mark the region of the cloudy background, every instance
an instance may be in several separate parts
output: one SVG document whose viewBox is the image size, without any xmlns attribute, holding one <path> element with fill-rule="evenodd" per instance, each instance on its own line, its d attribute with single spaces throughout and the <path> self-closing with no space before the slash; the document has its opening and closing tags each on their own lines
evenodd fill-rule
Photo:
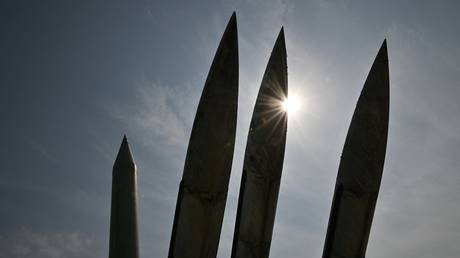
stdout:
<svg viewBox="0 0 460 258">
<path fill-rule="evenodd" d="M 245 143 L 252 110 L 265 66 L 279 29 L 284 24 L 287 44 L 290 95 L 299 95 L 302 105 L 299 112 L 290 114 L 287 149 L 270 257 L 321 257 L 338 163 L 350 120 L 363 83 L 383 39 L 388 38 L 391 94 L 389 139 L 383 180 L 367 253 L 369 258 L 406 257 L 430 258 L 434 257 L 455 258 L 460 252 L 460 101 L 460 22 L 458 1 L 360 1 L 356 0 L 270 1 L 261 0 L 231 1 L 40 1 L 2 0 L 0 4 L 0 215 L 0 258 L 32 257 L 37 258 L 102 258 L 108 256 L 111 170 L 123 133 L 127 134 L 139 171 L 139 208 L 141 257 L 166 257 L 168 249 L 177 192 L 194 115 L 210 64 L 228 19 L 233 11 L 237 12 L 239 36 L 240 73 L 237 139 L 230 188 L 218 257 L 229 257 Z"/>
</svg>

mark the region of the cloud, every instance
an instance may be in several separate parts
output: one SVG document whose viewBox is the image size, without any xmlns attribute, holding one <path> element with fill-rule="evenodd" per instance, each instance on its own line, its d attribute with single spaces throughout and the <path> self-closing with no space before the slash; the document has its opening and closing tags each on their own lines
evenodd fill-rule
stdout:
<svg viewBox="0 0 460 258">
<path fill-rule="evenodd" d="M 90 258 L 99 258 L 92 238 L 76 232 L 68 233 L 50 233 L 38 232 L 24 228 L 23 228 L 10 235 L 0 235 L 0 258 L 75 258 L 87 257 Z"/>
<path fill-rule="evenodd" d="M 149 146 L 153 146 L 158 140 L 162 140 L 171 145 L 183 144 L 187 140 L 193 113 L 196 107 L 190 108 L 198 103 L 196 96 L 190 97 L 193 93 L 189 84 L 182 87 L 173 87 L 158 82 L 143 80 L 135 85 L 135 90 L 134 99 L 127 104 L 121 106 L 113 105 L 109 108 L 110 115 L 115 118 L 121 121 L 133 135 L 139 137 Z"/>
<path fill-rule="evenodd" d="M 56 165 L 59 164 L 59 160 L 54 153 L 52 153 L 48 147 L 43 144 L 40 143 L 29 138 L 26 138 L 26 140 L 31 148 L 32 149 L 36 151 L 43 157 L 50 162 Z"/>
</svg>

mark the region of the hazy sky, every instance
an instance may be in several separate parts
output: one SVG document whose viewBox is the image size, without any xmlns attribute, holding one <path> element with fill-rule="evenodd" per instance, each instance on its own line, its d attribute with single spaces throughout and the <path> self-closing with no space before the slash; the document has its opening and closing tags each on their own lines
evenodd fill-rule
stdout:
<svg viewBox="0 0 460 258">
<path fill-rule="evenodd" d="M 290 95 L 297 95 L 302 103 L 301 109 L 289 117 L 287 149 L 270 257 L 321 257 L 339 159 L 352 113 L 366 76 L 384 38 L 388 40 L 391 93 L 389 139 L 384 174 L 367 253 L 368 258 L 408 257 L 427 258 L 456 258 L 460 252 L 460 104 L 460 21 L 458 1 L 357 0 L 271 1 L 262 0 L 230 1 L 37 1 L 4 0 L 0 2 L 0 178 L 0 258 L 32 257 L 37 258 L 102 258 L 108 256 L 109 221 L 112 167 L 123 133 L 127 134 L 139 171 L 139 208 L 141 257 L 167 257 L 176 198 L 193 118 L 211 61 L 231 13 L 236 10 L 238 22 L 240 62 L 239 104 L 236 146 L 227 204 L 218 258 L 229 257 L 243 157 L 249 123 L 256 96 L 271 49 L 281 26 L 285 26 Z"/>
</svg>

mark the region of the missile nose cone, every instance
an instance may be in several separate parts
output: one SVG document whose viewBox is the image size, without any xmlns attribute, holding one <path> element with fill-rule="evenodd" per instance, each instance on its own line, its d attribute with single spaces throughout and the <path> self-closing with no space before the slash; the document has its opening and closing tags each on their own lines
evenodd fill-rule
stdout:
<svg viewBox="0 0 460 258">
<path fill-rule="evenodd" d="M 369 72 L 356 106 L 343 151 L 341 164 L 345 168 L 341 177 L 344 182 L 350 181 L 350 185 L 355 185 L 357 175 L 363 175 L 363 182 L 356 186 L 366 192 L 371 191 L 378 191 L 382 174 L 383 167 L 385 156 L 388 130 L 389 112 L 389 72 L 386 39 L 382 44 Z M 349 154 L 359 158 L 361 164 L 360 168 L 368 168 L 366 169 L 353 169 L 347 167 L 351 166 L 355 163 L 354 158 L 347 158 Z"/>
<path fill-rule="evenodd" d="M 286 49 L 285 40 L 284 27 L 281 27 L 280 31 L 276 40 L 273 51 L 275 53 L 279 53 L 283 56 L 286 56 Z"/>
<path fill-rule="evenodd" d="M 233 99 L 233 97 L 237 95 L 238 91 L 238 38 L 236 14 L 233 13 L 226 27 L 211 65 L 202 95 L 202 98 L 210 99 L 207 95 L 216 96 L 213 94 L 220 92 L 226 92 L 231 95 L 223 95 L 229 99 Z"/>
<path fill-rule="evenodd" d="M 236 13 L 234 12 L 228 22 L 222 37 L 212 65 L 209 74 L 213 74 L 217 70 L 223 69 L 224 70 L 229 69 L 228 74 L 237 74 L 237 70 L 238 66 L 238 43 L 237 22 Z"/>
<path fill-rule="evenodd" d="M 282 26 L 279 33 L 278 38 L 282 37 L 284 41 L 284 26 Z"/>
<path fill-rule="evenodd" d="M 236 27 L 236 14 L 235 10 L 232 14 L 232 15 L 229 21 L 229 24 L 234 24 Z"/>
<path fill-rule="evenodd" d="M 266 87 L 270 87 L 274 86 L 276 93 L 274 97 L 279 100 L 283 100 L 287 97 L 288 93 L 287 78 L 287 57 L 284 30 L 282 26 L 276 40 L 270 57 L 267 66 L 264 76 L 265 83 L 262 83 L 261 90 L 262 96 L 267 94 L 264 89 Z"/>
<path fill-rule="evenodd" d="M 229 21 L 228 22 L 222 38 L 221 42 L 225 43 L 229 45 L 233 45 L 237 44 L 237 19 L 236 14 L 234 11 Z"/>
<path fill-rule="evenodd" d="M 387 41 L 385 38 L 382 44 L 375 59 L 376 61 L 378 60 L 388 62 L 388 54 L 387 45 Z M 376 63 L 375 61 L 374 63 Z"/>
<path fill-rule="evenodd" d="M 387 42 L 386 38 L 385 38 L 381 46 L 380 50 L 385 49 L 383 50 L 387 51 Z"/>
<path fill-rule="evenodd" d="M 122 166 L 126 167 L 127 166 L 134 167 L 135 165 L 134 161 L 128 142 L 126 135 L 124 135 L 123 139 L 118 152 L 114 165 L 114 167 L 118 167 Z"/>
<path fill-rule="evenodd" d="M 274 47 L 274 52 L 278 52 L 280 56 L 280 59 L 279 59 L 281 63 L 282 69 L 281 69 L 284 73 L 283 79 L 281 79 L 285 82 L 280 85 L 285 86 L 282 89 L 286 99 L 288 95 L 287 80 L 287 54 L 286 47 L 284 30 L 284 26 L 281 27 L 281 28 Z"/>
<path fill-rule="evenodd" d="M 386 39 L 383 42 L 373 63 L 367 78 L 357 105 L 357 109 L 375 110 L 373 117 L 382 124 L 388 123 L 389 103 L 389 74 L 388 55 Z"/>
</svg>

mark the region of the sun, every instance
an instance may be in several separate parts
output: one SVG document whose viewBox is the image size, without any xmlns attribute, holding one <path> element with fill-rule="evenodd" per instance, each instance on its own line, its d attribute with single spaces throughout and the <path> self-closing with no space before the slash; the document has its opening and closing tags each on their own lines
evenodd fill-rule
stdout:
<svg viewBox="0 0 460 258">
<path fill-rule="evenodd" d="M 300 108 L 301 104 L 298 97 L 294 95 L 290 97 L 285 99 L 281 104 L 282 110 L 291 114 L 297 112 Z"/>
</svg>

